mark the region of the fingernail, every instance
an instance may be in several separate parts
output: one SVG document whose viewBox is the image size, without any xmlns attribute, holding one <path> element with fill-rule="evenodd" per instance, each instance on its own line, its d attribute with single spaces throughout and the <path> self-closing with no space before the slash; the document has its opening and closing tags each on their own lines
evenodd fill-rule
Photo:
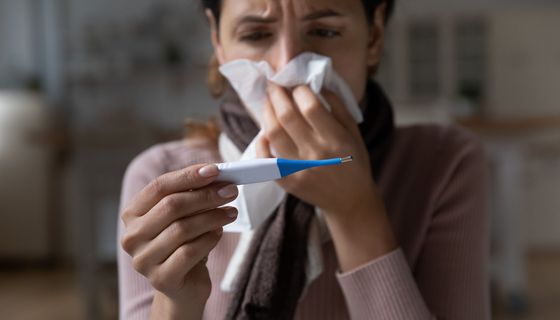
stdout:
<svg viewBox="0 0 560 320">
<path fill-rule="evenodd" d="M 237 186 L 233 185 L 229 185 L 221 189 L 217 192 L 219 196 L 226 199 L 231 198 L 232 198 L 237 195 L 238 191 Z"/>
<path fill-rule="evenodd" d="M 212 177 L 218 175 L 219 171 L 216 165 L 207 165 L 201 168 L 200 168 L 198 172 L 201 177 L 203 177 L 207 178 Z"/>
<path fill-rule="evenodd" d="M 238 210 L 235 208 L 228 208 L 226 211 L 227 217 L 228 217 L 232 219 L 236 218 L 238 214 Z"/>
</svg>

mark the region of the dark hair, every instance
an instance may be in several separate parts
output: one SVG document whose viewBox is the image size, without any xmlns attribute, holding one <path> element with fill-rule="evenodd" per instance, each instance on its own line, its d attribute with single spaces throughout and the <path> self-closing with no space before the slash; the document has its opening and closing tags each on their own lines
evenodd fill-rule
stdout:
<svg viewBox="0 0 560 320">
<path fill-rule="evenodd" d="M 365 10 L 367 17 L 370 22 L 373 20 L 375 10 L 380 3 L 386 2 L 387 6 L 386 11 L 386 22 L 388 21 L 392 14 L 394 10 L 395 0 L 361 0 Z M 204 9 L 210 9 L 215 18 L 217 23 L 219 23 L 220 16 L 220 12 L 222 0 L 202 0 L 202 2 Z"/>
</svg>

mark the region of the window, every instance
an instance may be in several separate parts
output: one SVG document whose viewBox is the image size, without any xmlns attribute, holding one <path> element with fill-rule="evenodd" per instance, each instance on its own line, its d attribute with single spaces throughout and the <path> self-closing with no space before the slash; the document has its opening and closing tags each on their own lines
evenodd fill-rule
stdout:
<svg viewBox="0 0 560 320">
<path fill-rule="evenodd" d="M 416 21 L 410 23 L 408 27 L 407 37 L 407 41 L 409 49 L 408 66 L 408 90 L 412 98 L 434 98 L 440 94 L 440 72 L 439 67 L 440 57 L 440 36 L 437 23 L 430 21 Z"/>
<path fill-rule="evenodd" d="M 467 20 L 458 21 L 454 31 L 455 47 L 455 62 L 457 74 L 456 83 L 456 92 L 460 97 L 465 98 L 474 103 L 479 103 L 484 99 L 486 86 L 488 81 L 487 68 L 487 26 L 483 19 L 471 19 Z"/>
</svg>

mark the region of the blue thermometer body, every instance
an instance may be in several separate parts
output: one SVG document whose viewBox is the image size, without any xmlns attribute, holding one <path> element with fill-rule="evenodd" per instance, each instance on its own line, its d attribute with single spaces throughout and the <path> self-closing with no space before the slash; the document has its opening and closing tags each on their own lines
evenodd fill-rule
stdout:
<svg viewBox="0 0 560 320">
<path fill-rule="evenodd" d="M 294 160 L 278 158 L 270 158 L 258 159 L 224 163 L 217 164 L 220 172 L 217 181 L 226 181 L 238 185 L 242 185 L 265 182 L 279 179 L 300 171 L 316 167 L 337 165 L 353 161 L 351 155 L 350 157 L 321 160 Z"/>
</svg>

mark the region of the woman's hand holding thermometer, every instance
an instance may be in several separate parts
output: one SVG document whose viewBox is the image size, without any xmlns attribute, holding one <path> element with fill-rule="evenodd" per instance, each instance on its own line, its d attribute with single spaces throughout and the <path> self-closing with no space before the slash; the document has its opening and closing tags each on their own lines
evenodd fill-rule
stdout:
<svg viewBox="0 0 560 320">
<path fill-rule="evenodd" d="M 155 290 L 152 314 L 162 319 L 174 314 L 179 314 L 184 319 L 200 319 L 211 290 L 211 281 L 206 265 L 206 260 L 211 250 L 215 247 L 222 236 L 222 227 L 234 221 L 237 216 L 237 209 L 230 207 L 222 207 L 236 198 L 238 193 L 237 187 L 233 184 L 216 181 L 219 171 L 216 165 L 194 165 L 184 169 L 164 174 L 151 181 L 128 205 L 120 214 L 124 227 L 121 242 L 123 248 L 131 257 L 130 262 L 136 271 L 146 277 Z"/>
</svg>

